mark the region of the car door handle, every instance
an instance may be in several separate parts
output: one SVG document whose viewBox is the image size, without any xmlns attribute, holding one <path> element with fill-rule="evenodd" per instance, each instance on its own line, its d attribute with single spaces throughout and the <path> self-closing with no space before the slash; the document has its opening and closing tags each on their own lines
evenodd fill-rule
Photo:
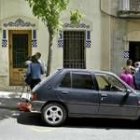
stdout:
<svg viewBox="0 0 140 140">
<path fill-rule="evenodd" d="M 104 93 L 104 95 L 102 92 L 101 97 L 107 97 L 107 94 Z"/>
<path fill-rule="evenodd" d="M 68 94 L 70 92 L 68 91 L 62 91 L 62 94 Z"/>
<path fill-rule="evenodd" d="M 107 95 L 108 94 L 103 93 L 101 95 L 101 99 L 99 100 L 103 101 L 105 97 L 106 99 Z"/>
</svg>

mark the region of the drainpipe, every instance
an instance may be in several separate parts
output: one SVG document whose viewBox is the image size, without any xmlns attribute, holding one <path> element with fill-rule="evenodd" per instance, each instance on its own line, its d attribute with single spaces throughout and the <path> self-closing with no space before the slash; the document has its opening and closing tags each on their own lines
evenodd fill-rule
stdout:
<svg viewBox="0 0 140 140">
<path fill-rule="evenodd" d="M 110 35 L 111 33 L 111 23 L 110 18 L 113 17 L 111 18 L 116 18 L 116 16 L 111 13 L 110 13 L 108 9 L 111 7 L 109 6 L 108 5 L 106 9 L 103 7 L 104 3 L 103 4 L 104 0 L 100 0 L 100 9 L 101 13 L 107 16 L 108 16 L 108 23 L 109 21 L 108 27 L 109 31 L 108 29 Z M 109 35 L 108 42 L 109 42 L 109 46 L 108 50 L 109 52 L 108 51 L 109 57 L 108 56 L 109 61 L 108 59 L 109 65 L 106 67 L 105 65 L 106 68 L 110 70 L 111 72 L 112 70 L 113 65 L 112 67 L 113 62 L 112 58 L 113 56 L 113 52 L 114 50 L 112 46 L 111 48 L 112 44 L 111 46 L 112 42 L 110 37 Z M 109 5 L 111 4 L 109 3 L 108 3 Z"/>
<path fill-rule="evenodd" d="M 2 19 L 1 14 L 2 13 L 1 6 L 2 6 L 1 1 L 3 0 L 0 0 L 0 32 L 2 30 L 1 27 L 2 29 L 1 24 L 2 24 L 1 21 L 1 17 Z"/>
<path fill-rule="evenodd" d="M 118 18 L 117 15 L 113 14 L 113 13 L 106 10 L 102 8 L 102 5 L 104 4 L 102 4 L 104 0 L 100 0 L 100 9 L 101 13 L 105 13 L 103 14 L 116 18 Z M 112 0 L 110 1 L 115 1 L 116 0 Z M 110 4 L 111 2 L 108 3 Z M 110 7 L 111 7 L 111 6 L 110 5 Z"/>
</svg>

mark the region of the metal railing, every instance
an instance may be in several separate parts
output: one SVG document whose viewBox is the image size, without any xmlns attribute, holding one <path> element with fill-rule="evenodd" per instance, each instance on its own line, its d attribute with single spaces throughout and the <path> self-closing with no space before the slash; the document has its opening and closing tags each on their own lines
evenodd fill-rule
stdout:
<svg viewBox="0 0 140 140">
<path fill-rule="evenodd" d="M 85 69 L 85 64 L 84 60 L 64 60 L 64 66 L 62 67 L 67 68 L 80 68 Z"/>
</svg>

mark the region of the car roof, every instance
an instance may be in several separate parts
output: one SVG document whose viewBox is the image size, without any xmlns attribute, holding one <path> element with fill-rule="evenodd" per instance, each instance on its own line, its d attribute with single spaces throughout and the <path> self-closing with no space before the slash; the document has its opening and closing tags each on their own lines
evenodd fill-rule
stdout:
<svg viewBox="0 0 140 140">
<path fill-rule="evenodd" d="M 114 72 L 100 70 L 86 69 L 81 69 L 67 68 L 63 68 L 58 70 L 64 71 L 68 71 L 81 72 L 88 72 L 95 73 L 106 74 L 117 75 L 113 73 Z"/>
</svg>

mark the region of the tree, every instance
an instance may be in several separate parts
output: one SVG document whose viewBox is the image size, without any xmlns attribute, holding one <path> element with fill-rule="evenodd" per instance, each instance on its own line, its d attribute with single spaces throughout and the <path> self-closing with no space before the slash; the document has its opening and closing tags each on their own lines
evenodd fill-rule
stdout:
<svg viewBox="0 0 140 140">
<path fill-rule="evenodd" d="M 69 0 L 24 0 L 26 1 L 30 4 L 29 5 L 32 9 L 33 14 L 39 19 L 41 19 L 48 29 L 49 35 L 49 44 L 47 65 L 47 72 L 46 76 L 48 76 L 50 73 L 51 67 L 52 55 L 52 51 L 53 39 L 56 32 L 60 27 L 61 25 L 60 19 L 60 15 L 62 11 L 66 10 L 67 6 L 69 2 Z"/>
</svg>

